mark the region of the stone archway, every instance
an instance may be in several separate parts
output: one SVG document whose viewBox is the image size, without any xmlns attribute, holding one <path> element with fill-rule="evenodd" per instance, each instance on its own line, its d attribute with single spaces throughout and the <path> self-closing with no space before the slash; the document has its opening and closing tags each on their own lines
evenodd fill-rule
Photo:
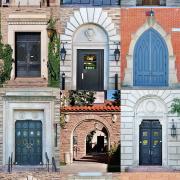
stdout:
<svg viewBox="0 0 180 180">
<path fill-rule="evenodd" d="M 77 89 L 76 79 L 77 57 L 77 49 L 82 49 L 86 48 L 95 49 L 104 49 L 104 59 L 105 63 L 104 68 L 104 89 L 110 89 L 114 88 L 114 77 L 112 74 L 119 74 L 119 70 L 114 67 L 120 67 L 120 62 L 116 62 L 116 66 L 114 63 L 108 63 L 114 60 L 113 52 L 116 47 L 115 43 L 120 41 L 119 33 L 116 28 L 113 22 L 111 17 L 101 8 L 80 8 L 80 10 L 76 10 L 70 18 L 65 28 L 64 34 L 62 34 L 60 38 L 62 42 L 66 42 L 65 47 L 67 51 L 66 61 L 61 64 L 61 72 L 65 73 L 67 81 L 66 82 L 66 89 Z M 80 32 L 86 42 L 81 42 L 81 44 L 76 41 L 76 35 Z M 87 29 L 93 29 L 93 36 L 88 36 Z M 95 37 L 96 33 L 102 37 L 106 37 L 105 38 L 101 38 L 98 36 Z"/>
<path fill-rule="evenodd" d="M 168 161 L 167 152 L 167 134 L 168 136 L 167 127 L 167 112 L 168 112 L 166 104 L 161 98 L 155 95 L 148 95 L 141 97 L 136 103 L 134 108 L 135 112 L 135 114 L 134 121 L 135 125 L 134 127 L 136 132 L 134 135 L 134 139 L 136 143 L 134 145 L 134 153 L 135 151 L 134 160 L 134 164 L 139 165 L 140 159 L 139 153 L 140 151 L 139 147 L 140 139 L 140 126 L 144 121 L 148 120 L 149 122 L 155 120 L 159 122 L 162 127 L 162 166 L 167 166 L 167 159 Z"/>
<path fill-rule="evenodd" d="M 165 32 L 165 31 L 158 23 L 155 18 L 156 17 L 149 17 L 146 22 L 146 23 L 141 26 L 133 35 L 132 33 L 132 39 L 130 44 L 128 53 L 126 57 L 127 64 L 127 68 L 125 70 L 125 77 L 123 83 L 124 86 L 133 86 L 133 61 L 134 51 L 136 44 L 141 36 L 144 32 L 151 28 L 159 33 L 164 40 L 167 46 L 168 52 L 168 61 L 169 65 L 168 69 L 169 73 L 169 83 L 168 81 L 169 86 L 172 86 L 176 84 L 177 82 L 177 75 L 175 65 L 175 57 L 171 41 L 171 36 Z"/>
</svg>

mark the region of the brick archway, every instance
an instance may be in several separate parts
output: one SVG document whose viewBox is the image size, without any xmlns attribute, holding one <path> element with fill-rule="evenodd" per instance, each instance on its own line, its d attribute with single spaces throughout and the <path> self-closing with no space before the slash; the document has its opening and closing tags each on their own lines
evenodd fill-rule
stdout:
<svg viewBox="0 0 180 180">
<path fill-rule="evenodd" d="M 110 145 L 109 142 L 109 137 L 110 135 L 108 130 L 106 126 L 99 121 L 94 119 L 90 119 L 82 121 L 76 126 L 76 127 L 72 133 L 76 133 L 77 143 L 75 146 L 71 140 L 71 149 L 73 146 L 73 159 L 79 159 L 85 156 L 86 156 L 86 138 L 88 134 L 94 130 L 95 130 L 95 123 L 99 124 L 98 125 L 98 129 L 101 129 L 102 131 L 103 126 L 106 129 L 107 133 L 108 145 L 108 149 Z"/>
<path fill-rule="evenodd" d="M 84 148 L 84 144 L 86 143 L 86 137 L 91 130 L 93 130 L 95 126 L 94 125 L 96 122 L 102 125 L 106 128 L 108 136 L 108 144 L 109 146 L 119 142 L 120 125 L 119 118 L 119 114 L 115 112 L 110 113 L 108 112 L 102 112 L 104 113 L 99 112 L 95 112 L 90 115 L 89 116 L 89 112 L 70 112 L 65 116 L 68 116 L 68 121 L 65 126 L 61 131 L 61 140 L 60 144 L 61 144 L 60 148 L 61 154 L 60 152 L 61 160 L 61 161 L 65 162 L 65 154 L 69 153 L 70 159 L 70 163 L 74 162 L 73 161 L 73 133 L 75 129 L 79 127 L 80 130 L 81 128 L 81 133 L 80 132 L 79 130 L 78 134 L 79 132 L 79 136 L 82 133 L 79 140 L 80 141 L 82 142 L 82 146 L 80 147 L 79 152 L 78 158 L 82 157 L 87 154 L 86 153 L 86 148 Z M 112 118 L 112 114 L 117 116 L 117 121 L 113 122 Z"/>
</svg>

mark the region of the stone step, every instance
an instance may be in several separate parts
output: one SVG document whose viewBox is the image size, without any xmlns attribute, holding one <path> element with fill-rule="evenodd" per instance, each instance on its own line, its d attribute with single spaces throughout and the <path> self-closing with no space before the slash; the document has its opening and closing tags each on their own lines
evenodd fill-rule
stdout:
<svg viewBox="0 0 180 180">
<path fill-rule="evenodd" d="M 40 78 L 17 78 L 14 80 L 10 80 L 6 83 L 8 84 L 3 85 L 7 88 L 14 88 L 23 87 L 21 88 L 26 87 L 47 87 L 48 85 L 48 81 L 46 79 Z"/>
<path fill-rule="evenodd" d="M 126 171 L 129 172 L 173 172 L 174 170 L 170 168 L 166 167 L 158 166 L 140 166 L 136 167 L 132 167 L 127 169 Z"/>
<path fill-rule="evenodd" d="M 97 172 L 81 172 L 83 173 L 78 173 L 78 175 L 70 175 L 68 178 L 68 180 L 112 180 L 112 174 L 110 173 L 104 174 Z"/>
</svg>

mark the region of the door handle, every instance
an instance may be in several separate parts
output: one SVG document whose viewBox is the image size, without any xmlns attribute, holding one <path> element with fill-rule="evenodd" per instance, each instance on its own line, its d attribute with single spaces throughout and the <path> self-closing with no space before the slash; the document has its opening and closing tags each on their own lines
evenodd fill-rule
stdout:
<svg viewBox="0 0 180 180">
<path fill-rule="evenodd" d="M 84 73 L 82 73 L 81 75 L 82 77 L 82 81 L 84 78 Z"/>
<path fill-rule="evenodd" d="M 151 155 L 151 150 L 149 150 L 149 155 Z"/>
</svg>

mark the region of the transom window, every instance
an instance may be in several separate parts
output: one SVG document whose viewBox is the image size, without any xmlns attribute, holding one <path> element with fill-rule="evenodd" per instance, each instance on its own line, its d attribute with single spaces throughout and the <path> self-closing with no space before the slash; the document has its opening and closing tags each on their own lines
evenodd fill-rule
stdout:
<svg viewBox="0 0 180 180">
<path fill-rule="evenodd" d="M 61 0 L 61 4 L 67 5 L 70 4 L 75 4 L 90 5 L 100 6 L 103 5 L 120 5 L 120 0 Z"/>
<path fill-rule="evenodd" d="M 160 5 L 160 0 L 142 0 L 142 5 Z"/>
</svg>

